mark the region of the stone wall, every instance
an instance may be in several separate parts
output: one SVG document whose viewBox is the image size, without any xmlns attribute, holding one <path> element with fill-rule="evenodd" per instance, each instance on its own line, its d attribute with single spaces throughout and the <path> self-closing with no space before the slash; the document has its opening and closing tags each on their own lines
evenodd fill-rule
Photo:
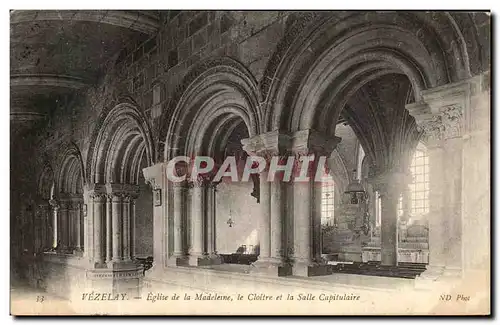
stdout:
<svg viewBox="0 0 500 325">
<path fill-rule="evenodd" d="M 56 169 L 57 156 L 69 142 L 74 142 L 81 152 L 83 162 L 86 166 L 91 138 L 99 132 L 99 121 L 103 119 L 107 111 L 126 98 L 136 103 L 139 109 L 143 111 L 153 132 L 153 138 L 157 139 L 159 126 L 168 119 L 167 104 L 188 71 L 201 60 L 211 57 L 228 56 L 240 61 L 248 68 L 257 80 L 263 75 L 267 62 L 284 34 L 287 12 L 232 12 L 202 11 L 170 12 L 164 21 L 157 35 L 140 44 L 131 43 L 106 64 L 106 68 L 97 84 L 77 93 L 67 101 L 59 104 L 54 110 L 50 120 L 18 137 L 12 156 L 11 184 L 16 184 L 11 200 L 11 205 L 15 208 L 14 219 L 25 219 L 19 217 L 22 210 L 28 206 L 27 202 L 35 200 L 39 177 L 46 163 Z M 143 249 L 149 254 L 151 246 L 148 241 Z"/>
</svg>

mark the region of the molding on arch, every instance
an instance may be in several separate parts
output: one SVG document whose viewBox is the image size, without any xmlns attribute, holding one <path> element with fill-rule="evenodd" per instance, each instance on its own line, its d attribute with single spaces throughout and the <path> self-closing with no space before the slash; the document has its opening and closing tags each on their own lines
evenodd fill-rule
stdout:
<svg viewBox="0 0 500 325">
<path fill-rule="evenodd" d="M 282 97 L 287 98 L 297 93 L 297 89 L 290 90 L 288 96 L 279 93 L 304 81 L 304 76 L 309 76 L 315 73 L 309 70 L 330 51 L 336 48 L 342 40 L 347 44 L 346 37 L 351 38 L 355 36 L 363 37 L 361 33 L 372 33 L 378 28 L 384 28 L 408 36 L 391 38 L 386 36 L 380 39 L 381 44 L 369 47 L 376 50 L 385 43 L 391 44 L 387 49 L 397 49 L 399 53 L 405 60 L 408 67 L 415 66 L 415 76 L 422 75 L 424 81 L 421 88 L 435 87 L 462 78 L 467 75 L 469 60 L 468 54 L 462 50 L 463 38 L 450 15 L 445 15 L 438 13 L 440 20 L 432 24 L 422 17 L 412 13 L 373 12 L 369 13 L 337 12 L 307 12 L 294 14 L 289 17 L 287 32 L 277 47 L 277 49 L 269 61 L 259 85 L 269 111 L 264 121 L 266 130 L 287 128 L 287 122 L 279 121 L 279 113 L 272 111 L 276 108 L 294 106 L 290 102 L 284 103 Z M 405 47 L 401 48 L 392 44 L 398 41 L 403 42 Z M 428 53 L 426 57 L 422 58 L 418 51 Z M 454 42 L 458 44 L 459 49 L 453 48 Z M 340 46 L 345 51 L 351 47 Z M 371 36 L 367 40 L 378 39 Z M 417 88 L 416 93 L 422 90 Z M 418 61 L 419 65 L 414 64 Z"/>
<path fill-rule="evenodd" d="M 180 106 L 190 105 L 194 103 L 184 102 L 194 88 L 206 82 L 206 87 L 217 85 L 230 85 L 239 89 L 240 94 L 242 94 L 241 84 L 234 83 L 228 78 L 223 78 L 213 81 L 214 80 L 207 81 L 209 77 L 219 74 L 231 75 L 240 80 L 250 89 L 250 94 L 244 94 L 245 96 L 254 98 L 246 98 L 254 101 L 254 106 L 249 109 L 254 110 L 255 132 L 259 132 L 261 127 L 260 123 L 262 114 L 261 107 L 262 98 L 259 91 L 257 81 L 250 71 L 241 62 L 229 57 L 218 57 L 214 58 L 210 58 L 200 62 L 190 69 L 176 88 L 172 97 L 169 101 L 162 115 L 158 133 L 157 150 L 157 161 L 163 161 L 166 157 L 165 146 L 172 146 L 169 135 L 178 123 L 177 119 L 181 112 Z"/>
<path fill-rule="evenodd" d="M 114 134 L 105 134 L 108 130 L 124 119 L 128 119 L 134 126 L 138 128 L 145 144 L 148 162 L 151 166 L 155 157 L 154 153 L 153 138 L 151 128 L 144 114 L 140 111 L 136 102 L 129 96 L 116 98 L 113 102 L 120 102 L 119 104 L 111 106 L 101 112 L 96 125 L 92 134 L 86 161 L 86 182 L 91 184 L 95 182 L 96 170 L 97 165 L 101 163 L 106 163 L 106 161 L 102 162 L 98 161 L 100 155 L 100 151 L 103 150 L 102 146 L 108 144 L 110 145 L 114 143 Z M 106 165 L 103 170 L 107 170 Z M 119 129 L 114 131 L 120 131 L 120 127 Z"/>
<path fill-rule="evenodd" d="M 101 23 L 129 29 L 147 34 L 153 34 L 157 32 L 159 27 L 159 20 L 152 15 L 138 11 L 103 10 L 13 10 L 10 15 L 10 24 L 27 23 L 38 21 L 65 21 L 63 20 Z"/>
<path fill-rule="evenodd" d="M 47 179 L 51 179 L 51 183 L 48 188 L 49 188 L 49 195 L 50 193 L 50 188 L 54 183 L 55 185 L 55 176 L 54 170 L 48 160 L 45 160 L 45 161 L 38 177 L 37 190 L 37 196 L 41 199 L 45 199 L 44 195 L 45 193 L 46 188 L 44 188 L 45 185 L 49 185 L 44 181 Z"/>
<path fill-rule="evenodd" d="M 55 179 L 56 181 L 56 190 L 61 193 L 62 189 L 62 183 L 68 175 L 65 174 L 68 162 L 69 164 L 72 159 L 76 159 L 78 165 L 80 169 L 80 173 L 79 177 L 81 177 L 82 185 L 83 186 L 85 182 L 86 177 L 85 168 L 82 157 L 81 152 L 78 146 L 72 141 L 65 145 L 60 152 L 57 158 Z"/>
</svg>

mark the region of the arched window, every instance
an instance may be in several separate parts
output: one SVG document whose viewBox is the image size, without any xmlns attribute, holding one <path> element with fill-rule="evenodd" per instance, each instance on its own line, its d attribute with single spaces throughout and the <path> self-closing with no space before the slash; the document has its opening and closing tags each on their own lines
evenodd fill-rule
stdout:
<svg viewBox="0 0 500 325">
<path fill-rule="evenodd" d="M 334 201 L 335 193 L 334 195 L 335 188 L 335 184 L 333 179 L 331 175 L 327 175 L 322 181 L 321 194 L 321 209 L 322 207 L 321 216 L 321 224 L 330 226 L 334 225 Z"/>
<path fill-rule="evenodd" d="M 423 144 L 419 144 L 414 154 L 410 168 L 413 178 L 413 182 L 409 185 L 411 205 L 411 215 L 416 216 L 426 214 L 429 212 L 429 161 L 426 148 Z"/>
<path fill-rule="evenodd" d="M 429 212 L 429 161 L 426 148 L 422 143 L 419 143 L 414 153 L 410 167 L 411 177 L 412 175 L 412 181 L 408 186 L 408 191 L 407 195 L 402 194 L 399 201 L 399 216 L 404 215 L 404 200 L 408 200 L 407 204 L 409 211 L 408 211 L 411 216 L 418 216 L 426 214 Z"/>
<path fill-rule="evenodd" d="M 357 166 L 356 175 L 357 179 L 361 181 L 362 177 L 362 166 L 363 160 L 365 156 L 365 153 L 361 144 L 358 145 L 357 162 Z"/>
</svg>

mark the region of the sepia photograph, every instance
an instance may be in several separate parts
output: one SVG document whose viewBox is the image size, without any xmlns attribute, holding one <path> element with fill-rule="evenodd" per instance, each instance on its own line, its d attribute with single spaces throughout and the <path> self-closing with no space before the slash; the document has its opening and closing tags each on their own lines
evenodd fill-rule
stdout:
<svg viewBox="0 0 500 325">
<path fill-rule="evenodd" d="M 314 316 L 369 316 L 491 315 L 491 91 L 492 13 L 487 10 L 106 10 L 13 10 L 9 10 L 10 46 L 10 224 L 10 266 L 10 312 L 11 316 L 146 315 L 169 316 L 215 315 Z"/>
</svg>

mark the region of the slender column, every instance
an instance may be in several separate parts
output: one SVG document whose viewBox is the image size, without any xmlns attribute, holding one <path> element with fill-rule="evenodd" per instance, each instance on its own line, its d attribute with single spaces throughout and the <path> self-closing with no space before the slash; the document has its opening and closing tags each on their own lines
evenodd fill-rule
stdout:
<svg viewBox="0 0 500 325">
<path fill-rule="evenodd" d="M 189 265 L 198 265 L 199 261 L 197 260 L 202 257 L 204 252 L 203 243 L 204 240 L 203 235 L 204 218 L 203 209 L 204 198 L 203 191 L 204 187 L 200 184 L 194 184 L 191 190 L 192 191 L 191 204 L 191 236 L 192 244 L 189 261 Z"/>
<path fill-rule="evenodd" d="M 215 211 L 213 206 L 214 202 L 214 189 L 212 184 L 209 184 L 205 191 L 205 199 L 206 205 L 205 203 L 206 219 L 206 227 L 204 227 L 205 231 L 205 244 L 207 254 L 213 255 L 215 250 L 214 247 L 214 243 L 213 239 L 215 234 L 214 233 L 215 228 L 214 221 L 214 213 Z"/>
<path fill-rule="evenodd" d="M 135 225 L 136 217 L 136 198 L 132 196 L 130 204 L 131 209 L 130 212 L 130 254 L 133 259 L 136 255 L 135 247 L 136 233 Z"/>
<path fill-rule="evenodd" d="M 211 244 L 211 248 L 210 252 L 214 253 L 213 254 L 213 255 L 217 255 L 217 239 L 216 241 L 217 236 L 216 217 L 217 219 L 216 208 L 217 188 L 217 184 L 213 183 L 211 185 L 211 196 L 212 194 L 210 207 L 211 209 L 211 236 L 209 237 Z"/>
<path fill-rule="evenodd" d="M 312 199 L 311 203 L 312 205 L 312 218 L 312 225 L 313 231 L 312 235 L 313 245 L 313 256 L 314 262 L 318 263 L 322 263 L 322 257 L 321 259 L 322 249 L 322 243 L 321 220 L 321 203 L 321 194 L 322 182 L 316 182 L 314 179 L 315 174 L 311 175 L 312 181 L 312 193 L 311 191 Z M 314 157 L 317 158 L 311 163 L 313 172 L 315 172 L 317 168 L 318 162 L 318 157 Z"/>
<path fill-rule="evenodd" d="M 180 183 L 174 183 L 173 186 L 173 200 L 174 226 L 174 251 L 173 255 L 177 258 L 184 256 L 183 241 L 183 216 L 184 194 L 184 184 Z"/>
<path fill-rule="evenodd" d="M 77 209 L 75 213 L 75 231 L 76 249 L 77 251 L 81 251 L 81 229 L 82 209 L 82 205 L 83 204 L 79 203 Z"/>
<path fill-rule="evenodd" d="M 259 230 L 259 238 L 260 250 L 259 261 L 268 261 L 271 256 L 271 211 L 270 182 L 267 181 L 268 174 L 267 170 L 260 173 L 260 209 Z"/>
<path fill-rule="evenodd" d="M 131 260 L 130 255 L 130 201 L 131 199 L 129 195 L 125 195 L 123 199 L 123 206 L 122 204 L 123 210 L 122 214 L 123 222 L 123 229 L 122 233 L 123 247 L 123 258 L 126 262 Z"/>
<path fill-rule="evenodd" d="M 94 259 L 95 267 L 102 267 L 104 264 L 103 248 L 104 244 L 103 235 L 103 218 L 105 214 L 105 198 L 104 194 L 95 194 L 94 197 L 93 211 L 94 221 L 93 227 L 94 233 Z"/>
<path fill-rule="evenodd" d="M 67 247 L 66 235 L 67 235 L 66 223 L 67 217 L 67 202 L 62 202 L 59 210 L 58 217 L 58 225 L 57 229 L 58 235 L 58 249 L 63 249 Z"/>
<path fill-rule="evenodd" d="M 58 216 L 59 206 L 55 200 L 50 200 L 50 204 L 52 207 L 52 249 L 56 249 L 58 245 Z"/>
<path fill-rule="evenodd" d="M 281 261 L 283 256 L 285 256 L 283 245 L 284 238 L 283 233 L 284 220 L 283 215 L 283 205 L 282 201 L 283 193 L 283 184 L 279 179 L 275 179 L 271 184 L 271 256 L 274 260 Z"/>
<path fill-rule="evenodd" d="M 113 235 L 112 246 L 112 261 L 117 262 L 121 261 L 123 257 L 122 252 L 122 237 L 121 239 L 122 231 L 122 224 L 121 220 L 122 206 L 122 196 L 116 193 L 113 193 L 112 202 L 112 231 Z"/>
<path fill-rule="evenodd" d="M 113 206 L 112 208 L 113 202 L 113 197 L 112 195 L 108 195 L 106 199 L 106 254 L 106 262 L 110 262 L 112 259 L 113 253 L 112 255 L 113 249 L 113 229 L 112 224 Z"/>
<path fill-rule="evenodd" d="M 312 193 L 311 181 L 307 182 L 295 182 L 293 185 L 293 197 L 294 217 L 293 221 L 294 225 L 294 230 L 293 234 L 294 238 L 294 247 L 293 251 L 295 263 L 293 271 L 294 275 L 304 276 L 308 276 L 308 267 L 312 265 L 313 259 L 312 215 L 311 211 L 312 199 Z"/>
<path fill-rule="evenodd" d="M 74 242 L 73 244 L 74 238 L 74 211 L 75 205 L 72 201 L 68 204 L 67 219 L 67 242 L 68 248 L 72 250 L 74 247 Z"/>
</svg>

